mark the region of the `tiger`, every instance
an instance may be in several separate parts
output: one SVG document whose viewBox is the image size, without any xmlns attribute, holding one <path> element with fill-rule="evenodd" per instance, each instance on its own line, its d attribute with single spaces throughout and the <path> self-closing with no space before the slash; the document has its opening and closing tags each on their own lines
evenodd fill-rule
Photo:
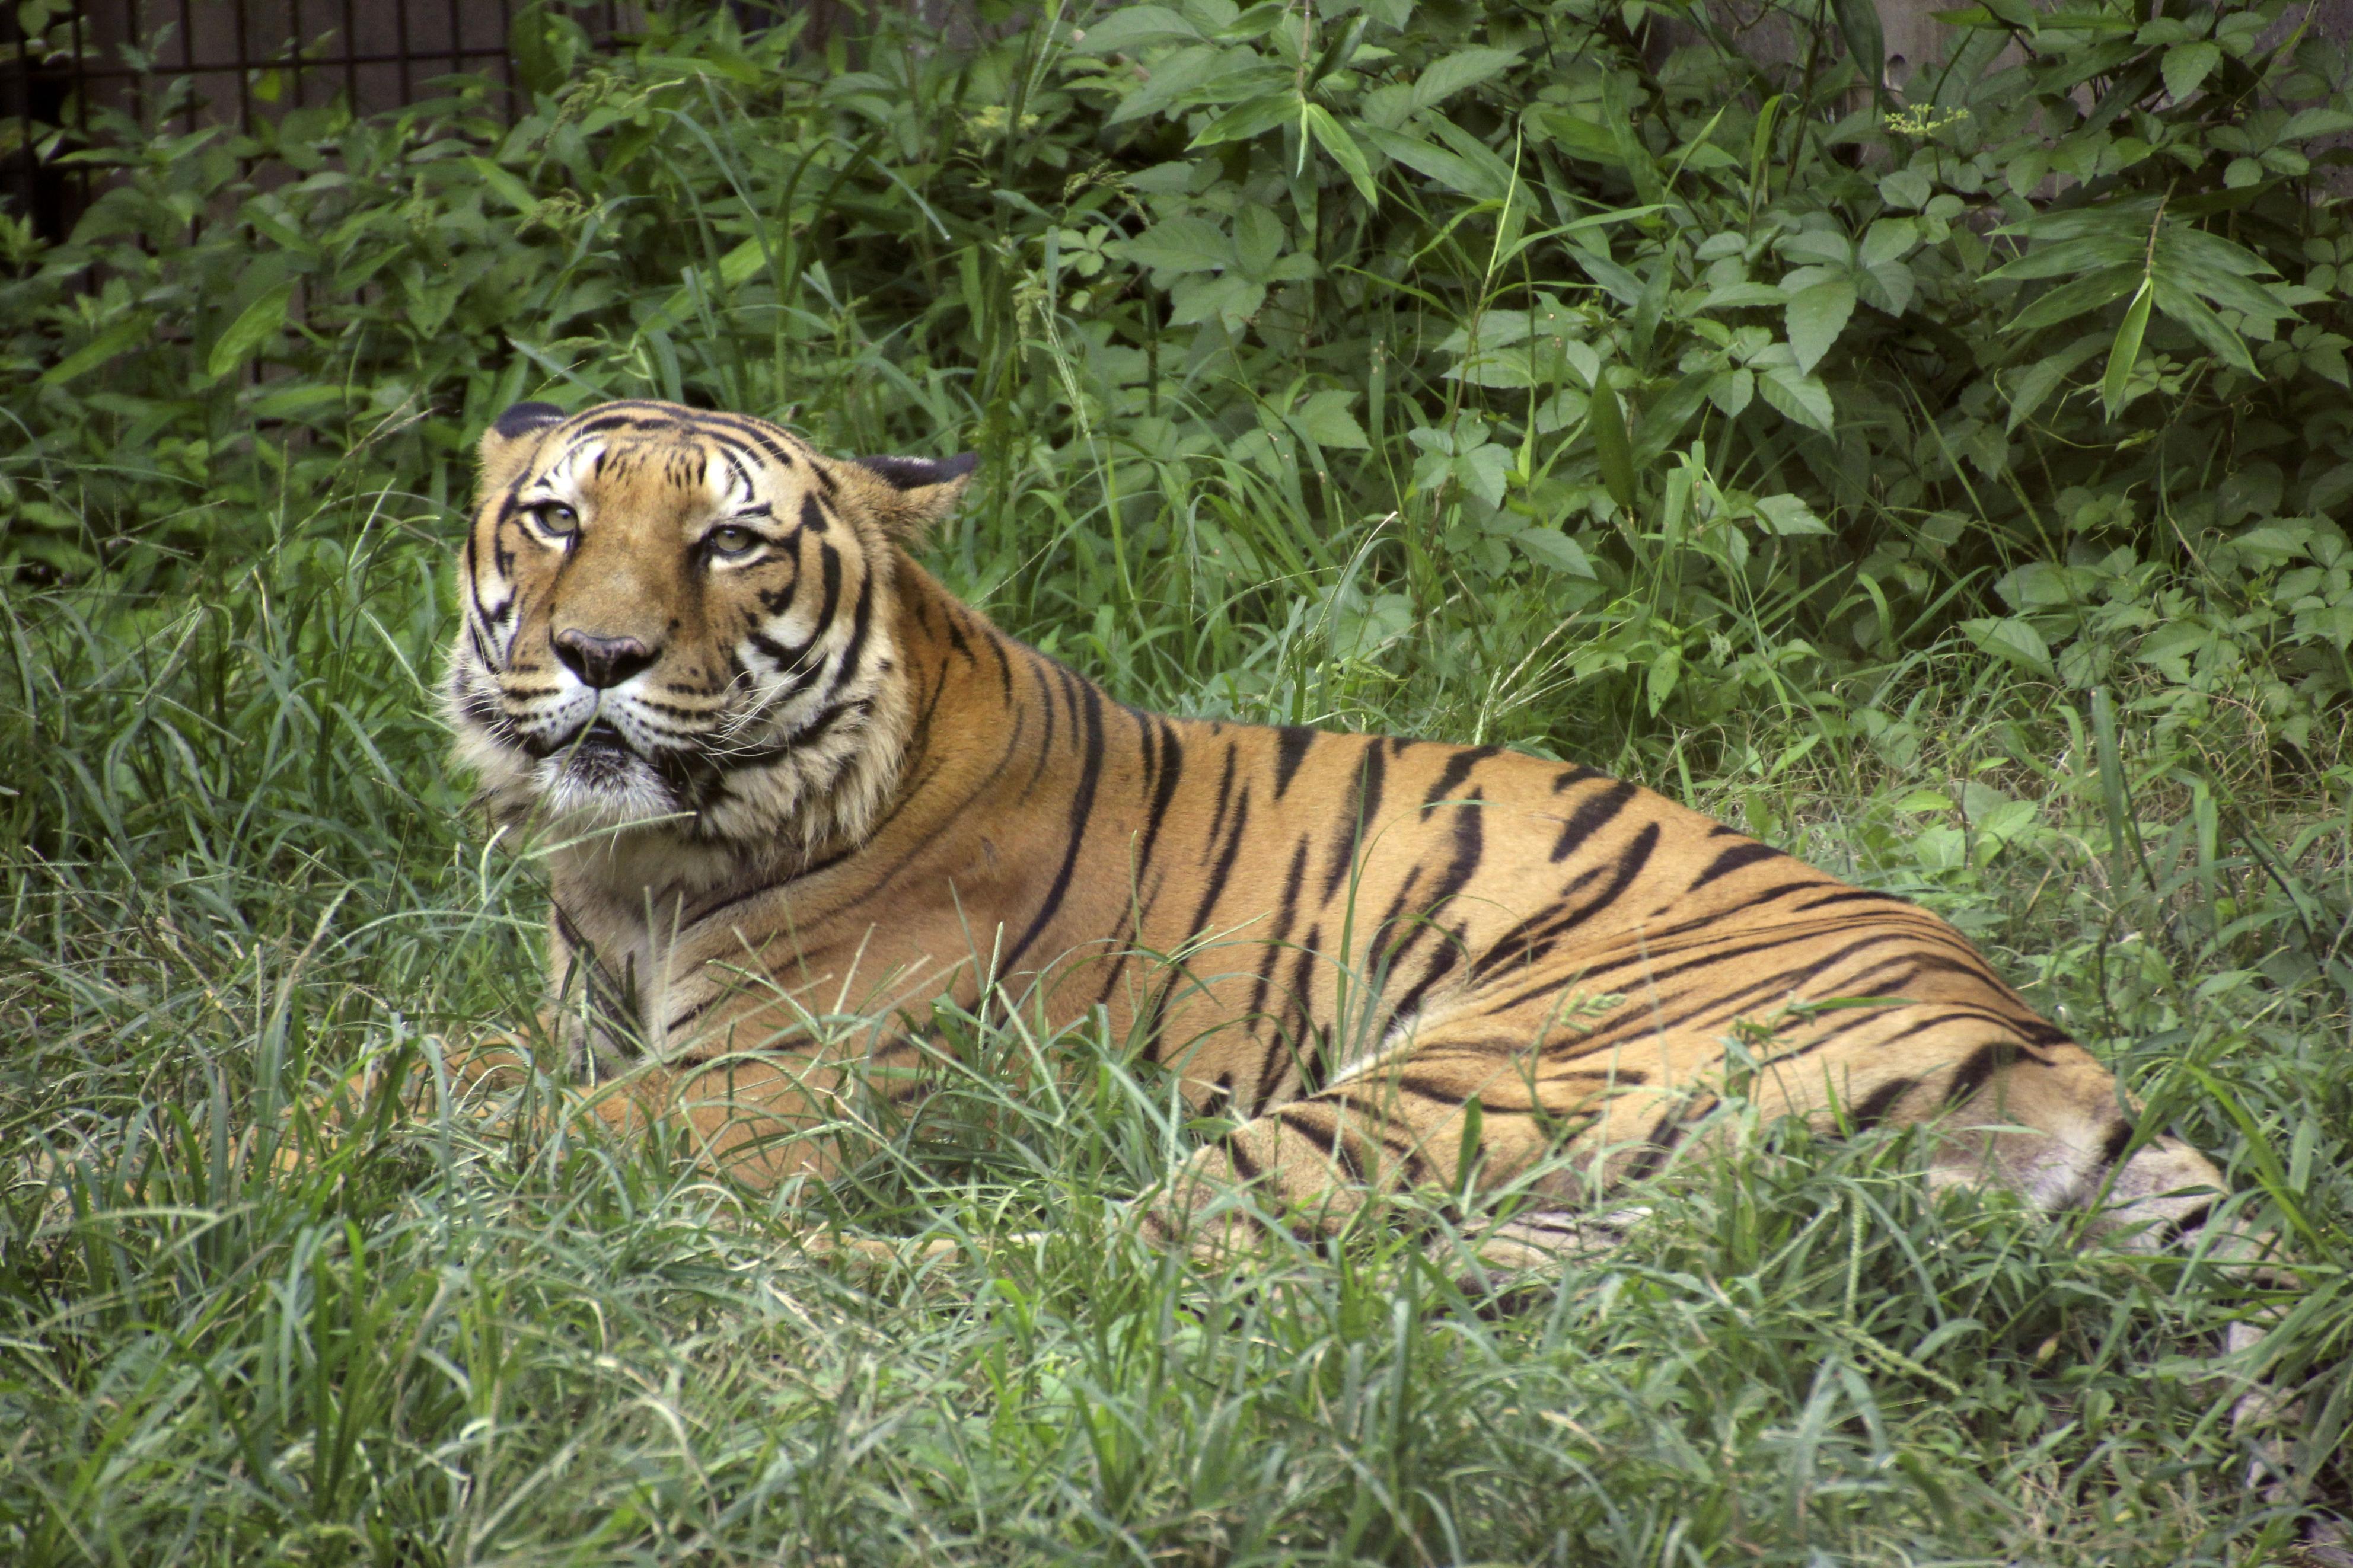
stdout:
<svg viewBox="0 0 2353 1568">
<path fill-rule="evenodd" d="M 550 896 L 544 1043 L 584 1108 L 622 1134 L 680 1128 L 697 1159 L 756 1189 L 833 1174 L 843 1126 L 925 1094 L 940 1003 L 971 1012 L 1014 996 L 1050 1029 L 1092 1025 L 1168 1074 L 1209 1135 L 1132 1209 L 1145 1241 L 1225 1255 L 1277 1223 L 1336 1235 L 1383 1193 L 1505 1194 L 1514 1201 L 1483 1223 L 1456 1206 L 1480 1260 L 1514 1270 L 1623 1238 L 1600 1200 L 1718 1140 L 1734 1107 L 1845 1138 L 1879 1126 L 1921 1131 L 1932 1185 L 2000 1188 L 2128 1250 L 2195 1247 L 2285 1292 L 2302 1288 L 2233 1217 L 2206 1234 L 2228 1185 L 2197 1149 L 2153 1128 L 2093 1054 L 2028 1005 L 1952 925 L 1902 898 L 1850 884 L 1629 781 L 1503 748 L 1170 717 L 1128 706 L 952 595 L 915 556 L 971 482 L 974 457 L 830 458 L 777 424 L 740 414 L 628 399 L 581 410 L 522 402 L 484 431 L 443 696 L 457 755 L 498 829 L 538 834 Z M 2242 1374 L 2236 1418 L 2277 1432 L 2294 1412 L 2259 1380 Z M 2299 1492 L 2278 1436 L 2260 1437 L 2249 1478 L 2277 1498 Z M 452 1060 L 474 1086 L 533 1055 L 512 1037 Z M 2320 1560 L 2353 1563 L 2336 1521 L 2307 1535 Z M 2261 1318 L 2231 1328 L 2225 1353 L 2253 1361 Z"/>
<path fill-rule="evenodd" d="M 548 988 L 587 1000 L 555 1024 L 564 1067 L 617 1128 L 672 1118 L 704 1159 L 757 1188 L 828 1174 L 856 1095 L 920 1096 L 933 1006 L 1019 994 L 1055 1028 L 1090 1020 L 1173 1076 L 1187 1106 L 1229 1129 L 1191 1152 L 1137 1215 L 1149 1239 L 1172 1244 L 1242 1223 L 1227 1194 L 1330 1228 L 1386 1189 L 1518 1190 L 1505 1250 L 1567 1246 L 1595 1197 L 1661 1170 L 1730 1095 L 1837 1133 L 1923 1125 L 1932 1184 L 1998 1186 L 2136 1247 L 2194 1239 L 2228 1190 L 2217 1168 L 2179 1138 L 2148 1131 L 2106 1068 L 2021 997 L 1952 925 L 1902 898 L 1849 884 L 1631 782 L 1501 748 L 1171 717 L 1130 707 L 949 594 L 914 554 L 971 481 L 973 457 L 830 458 L 777 424 L 744 415 L 628 399 L 580 411 L 522 402 L 485 431 L 444 696 L 458 751 L 493 823 L 543 835 L 549 889 Z M 846 1012 L 892 1021 L 865 1037 L 819 1026 Z"/>
</svg>

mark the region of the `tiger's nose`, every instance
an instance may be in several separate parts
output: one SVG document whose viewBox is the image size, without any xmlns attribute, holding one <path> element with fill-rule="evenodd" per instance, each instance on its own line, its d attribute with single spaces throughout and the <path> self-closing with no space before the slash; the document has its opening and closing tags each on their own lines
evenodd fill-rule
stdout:
<svg viewBox="0 0 2353 1568">
<path fill-rule="evenodd" d="M 629 637 L 611 637 L 595 636 L 573 627 L 554 633 L 552 641 L 556 655 L 585 684 L 600 690 L 618 685 L 654 663 L 655 654 L 640 639 Z"/>
</svg>

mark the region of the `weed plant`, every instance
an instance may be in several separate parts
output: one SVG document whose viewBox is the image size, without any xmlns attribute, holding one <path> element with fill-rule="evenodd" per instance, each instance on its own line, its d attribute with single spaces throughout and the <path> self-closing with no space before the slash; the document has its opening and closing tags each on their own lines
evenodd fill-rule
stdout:
<svg viewBox="0 0 2353 1568">
<path fill-rule="evenodd" d="M 2229 1408 L 2249 1375 L 2302 1394 L 2297 1457 L 2344 1513 L 2353 1395 L 2353 779 L 2347 760 L 2353 232 L 2327 180 L 2350 113 L 2344 58 L 2275 5 L 1960 12 L 1948 58 L 1886 95 L 1866 7 L 1777 5 L 1772 50 L 1672 7 L 1187 5 L 988 17 L 983 42 L 949 48 L 895 16 L 811 51 L 738 6 L 649 10 L 647 33 L 600 55 L 557 8 L 522 8 L 512 121 L 478 81 L 386 119 L 291 110 L 240 135 L 149 139 L 124 120 L 77 149 L 104 195 L 63 244 L 4 220 L 0 886 L 0 1559 L 11 1563 L 2244 1563 L 2289 1552 L 2299 1512 L 2251 1489 Z M 1725 1153 L 1662 1174 L 1622 1242 L 1535 1279 L 1477 1281 L 1451 1194 L 1400 1195 L 1348 1230 L 1218 1269 L 1140 1247 L 1121 1209 L 1208 1131 L 1099 1029 L 942 1016 L 941 1088 L 911 1125 L 848 1128 L 849 1170 L 786 1205 L 710 1179 L 659 1137 L 634 1148 L 487 1122 L 443 1095 L 412 1115 L 353 1070 L 415 1065 L 538 1004 L 533 858 L 483 845 L 432 714 L 472 433 L 512 400 L 674 396 L 791 419 L 835 451 L 980 449 L 985 483 L 928 557 L 959 591 L 1130 700 L 1191 712 L 1507 742 L 1629 774 L 1959 924 L 2169 1128 L 2226 1166 L 2237 1222 L 2287 1239 L 2306 1281 L 2257 1363 L 2212 1363 L 2221 1331 L 2280 1300 L 2201 1260 L 2126 1258 L 2003 1200 L 1926 1194 L 1912 1140 L 1820 1138 L 1728 1109 Z M 804 1244 L 828 1235 L 969 1242 L 947 1256 L 863 1264 Z"/>
</svg>

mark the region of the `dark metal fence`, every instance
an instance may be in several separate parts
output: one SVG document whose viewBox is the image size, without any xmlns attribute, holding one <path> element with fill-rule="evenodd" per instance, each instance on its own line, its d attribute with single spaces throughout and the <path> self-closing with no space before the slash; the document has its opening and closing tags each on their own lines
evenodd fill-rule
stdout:
<svg viewBox="0 0 2353 1568">
<path fill-rule="evenodd" d="M 37 0 L 30 5 L 0 0 L 0 203 L 48 236 L 63 235 L 90 196 L 88 175 L 56 163 L 54 154 L 86 139 L 94 116 L 110 109 L 130 116 L 156 134 L 254 124 L 257 119 L 340 98 L 361 115 L 398 107 L 429 95 L 435 80 L 457 73 L 485 75 L 505 86 L 512 81 L 508 46 L 513 16 L 525 0 Z M 565 7 L 595 36 L 609 37 L 631 24 L 636 5 L 604 0 Z"/>
</svg>

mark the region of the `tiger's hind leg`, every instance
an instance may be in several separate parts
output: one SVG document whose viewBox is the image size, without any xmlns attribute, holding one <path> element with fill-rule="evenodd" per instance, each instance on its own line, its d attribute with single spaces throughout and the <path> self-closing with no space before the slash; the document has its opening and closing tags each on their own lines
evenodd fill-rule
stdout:
<svg viewBox="0 0 2353 1568">
<path fill-rule="evenodd" d="M 1408 1187 L 1460 1190 L 1469 1159 L 1471 1185 L 1493 1187 L 1519 1180 L 1546 1161 L 1530 1209 L 1465 1234 L 1472 1287 L 1610 1246 L 1641 1209 L 1606 1206 L 1612 1190 L 1662 1169 L 1679 1148 L 1704 1152 L 1733 1123 L 1709 1113 L 1736 1094 L 1767 1121 L 1795 1114 L 1831 1135 L 1886 1123 L 1930 1129 L 1932 1184 L 2004 1187 L 2046 1213 L 2084 1215 L 2087 1236 L 2132 1251 L 2196 1250 L 2223 1267 L 2261 1267 L 2258 1241 L 2208 1223 L 2228 1192 L 2217 1169 L 2188 1143 L 2162 1135 L 2136 1148 L 2137 1122 L 2109 1073 L 2084 1049 L 2001 1006 L 1884 1000 L 1871 1007 L 1790 1010 L 1762 1026 L 1725 1017 L 1662 1031 L 1623 1014 L 1532 1050 L 1460 1028 L 1426 1028 L 1407 1047 L 1315 1094 L 1269 1110 L 1194 1153 L 1144 1218 L 1148 1236 L 1217 1255 L 1248 1244 L 1264 1220 L 1328 1231 L 1358 1211 L 1370 1191 Z M 2290 1413 L 2243 1372 L 2265 1330 L 2249 1321 L 2230 1331 L 2224 1353 L 2242 1388 L 2236 1419 L 2278 1431 Z M 2284 1503 L 2296 1496 L 2281 1442 L 2257 1435 L 2256 1483 Z"/>
</svg>

